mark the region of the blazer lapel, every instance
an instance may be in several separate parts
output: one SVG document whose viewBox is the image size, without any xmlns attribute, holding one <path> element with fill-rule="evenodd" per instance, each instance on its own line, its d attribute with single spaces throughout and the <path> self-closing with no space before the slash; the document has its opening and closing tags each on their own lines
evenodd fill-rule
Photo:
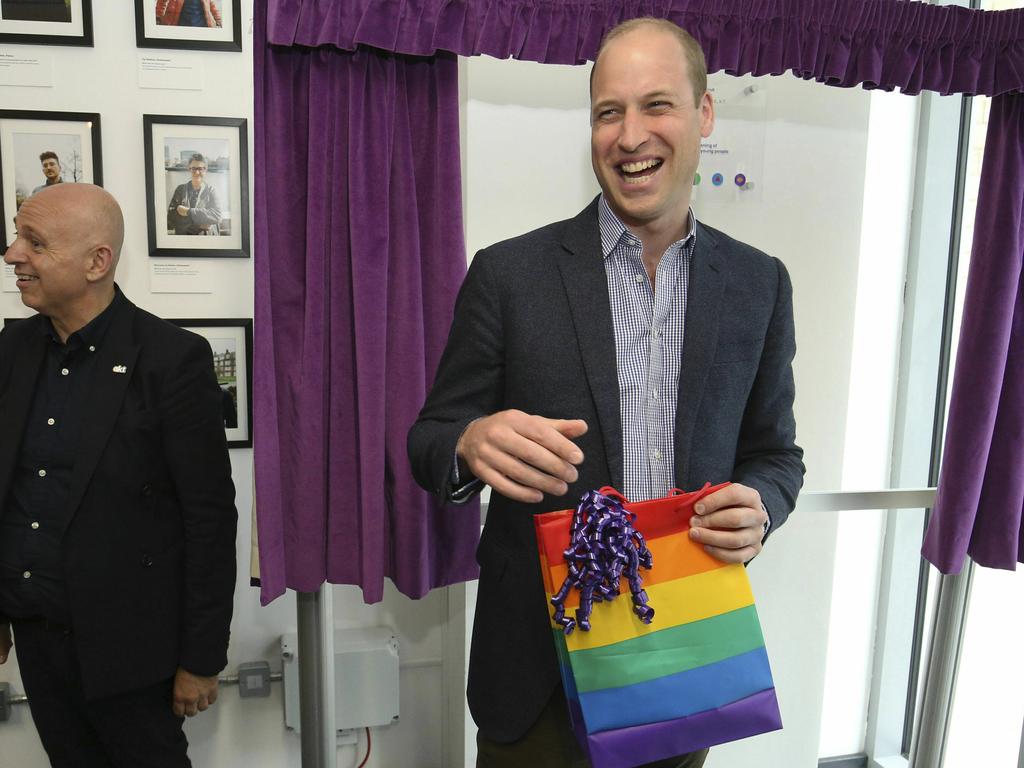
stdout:
<svg viewBox="0 0 1024 768">
<path fill-rule="evenodd" d="M 571 222 L 563 241 L 564 250 L 559 256 L 558 264 L 570 308 L 587 381 L 596 408 L 612 486 L 621 489 L 624 475 L 618 381 L 614 335 L 606 276 L 601 250 L 596 200 Z"/>
<path fill-rule="evenodd" d="M 697 238 L 691 264 L 685 314 L 684 338 L 677 399 L 675 441 L 675 474 L 677 487 L 684 488 L 687 480 L 692 449 L 692 437 L 697 414 L 716 349 L 720 314 L 723 310 L 721 303 L 726 278 L 723 257 L 713 234 L 698 223 Z"/>
<path fill-rule="evenodd" d="M 125 395 L 135 372 L 135 365 L 140 347 L 134 343 L 131 331 L 136 307 L 126 300 L 113 318 L 99 350 L 94 379 L 83 401 L 85 415 L 79 440 L 78 454 L 72 474 L 68 501 L 73 514 L 77 509 L 120 413 Z"/>
<path fill-rule="evenodd" d="M 6 498 L 12 473 L 18 457 L 36 383 L 46 351 L 47 336 L 39 331 L 39 324 L 44 321 L 38 316 L 21 322 L 32 324 L 25 342 L 17 350 L 11 364 L 11 373 L 6 391 L 0 394 L 0 481 L 0 506 Z"/>
</svg>

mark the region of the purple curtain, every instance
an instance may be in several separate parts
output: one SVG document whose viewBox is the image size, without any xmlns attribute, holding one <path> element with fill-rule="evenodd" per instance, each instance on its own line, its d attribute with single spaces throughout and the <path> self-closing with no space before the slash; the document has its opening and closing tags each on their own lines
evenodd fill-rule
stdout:
<svg viewBox="0 0 1024 768">
<path fill-rule="evenodd" d="M 290 588 L 312 592 L 324 582 L 361 585 L 366 602 L 380 601 L 386 576 L 405 594 L 418 598 L 432 588 L 476 577 L 474 554 L 479 528 L 479 504 L 445 508 L 414 485 L 406 456 L 406 435 L 425 397 L 446 338 L 455 297 L 466 267 L 461 218 L 457 62 L 453 55 L 417 58 L 370 50 L 280 48 L 266 45 L 265 3 L 255 3 L 255 382 L 255 469 L 262 598 L 264 605 Z"/>
<path fill-rule="evenodd" d="M 801 77 L 833 85 L 896 88 L 912 95 L 926 89 L 937 92 L 993 95 L 1024 89 L 1024 10 L 991 12 L 895 0 L 279 0 L 272 2 L 268 35 L 274 45 L 328 46 L 351 51 L 357 44 L 426 57 L 442 50 L 465 56 L 482 54 L 548 63 L 580 64 L 594 57 L 603 32 L 624 19 L 647 15 L 671 19 L 691 32 L 704 45 L 710 71 L 760 75 L 793 72 Z"/>
<path fill-rule="evenodd" d="M 925 540 L 924 555 L 945 574 L 959 572 L 967 555 L 982 566 L 1011 569 L 1024 560 L 1024 531 L 1021 526 L 1024 501 L 1024 271 L 1024 95 L 1006 95 L 992 101 L 976 214 L 971 261 L 938 492 Z"/>
</svg>

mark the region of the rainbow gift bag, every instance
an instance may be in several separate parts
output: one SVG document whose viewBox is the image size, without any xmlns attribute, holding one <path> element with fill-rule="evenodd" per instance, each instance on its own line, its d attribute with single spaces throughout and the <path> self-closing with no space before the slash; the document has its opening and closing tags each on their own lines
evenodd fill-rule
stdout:
<svg viewBox="0 0 1024 768">
<path fill-rule="evenodd" d="M 610 487 L 586 494 L 579 508 L 537 515 L 535 521 L 543 577 L 552 618 L 554 638 L 573 727 L 594 768 L 627 768 L 782 728 L 773 682 L 753 597 L 744 566 L 719 562 L 687 536 L 694 503 L 725 484 L 632 505 Z M 602 584 L 594 575 L 593 562 L 602 558 L 612 564 Z M 631 520 L 635 533 L 624 546 L 620 520 Z M 619 535 L 619 544 L 609 543 L 608 531 Z"/>
</svg>

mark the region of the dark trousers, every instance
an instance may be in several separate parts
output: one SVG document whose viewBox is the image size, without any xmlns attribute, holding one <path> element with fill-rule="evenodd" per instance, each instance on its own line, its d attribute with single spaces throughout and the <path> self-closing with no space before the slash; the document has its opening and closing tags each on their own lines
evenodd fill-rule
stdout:
<svg viewBox="0 0 1024 768">
<path fill-rule="evenodd" d="M 19 667 L 35 725 L 53 768 L 188 768 L 191 764 L 187 756 L 187 741 L 182 729 L 183 719 L 175 716 L 171 708 L 173 680 L 120 695 L 87 701 L 83 693 L 79 666 L 71 631 L 39 621 L 16 621 L 12 622 Z"/>
<path fill-rule="evenodd" d="M 477 738 L 478 754 L 476 768 L 590 768 L 590 764 L 573 734 L 563 690 L 559 684 L 536 722 L 521 739 L 510 744 L 504 744 L 492 741 L 478 731 Z M 709 750 L 703 750 L 647 764 L 640 768 L 702 768 Z"/>
</svg>

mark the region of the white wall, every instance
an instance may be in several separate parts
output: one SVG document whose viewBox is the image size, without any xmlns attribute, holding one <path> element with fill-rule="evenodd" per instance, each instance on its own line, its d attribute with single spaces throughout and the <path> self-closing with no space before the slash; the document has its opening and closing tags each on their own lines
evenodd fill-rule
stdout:
<svg viewBox="0 0 1024 768">
<path fill-rule="evenodd" d="M 253 131 L 251 0 L 243 0 L 243 53 L 184 53 L 200 57 L 206 70 L 204 91 L 138 89 L 134 18 L 130 3 L 93 2 L 95 48 L 9 46 L 17 53 L 31 52 L 54 57 L 54 88 L 0 87 L 0 105 L 7 109 L 98 112 L 101 116 L 104 182 L 123 207 L 126 220 L 126 240 L 117 280 L 129 298 L 142 307 L 164 317 L 253 317 L 253 276 L 251 259 L 210 259 L 211 294 L 150 294 L 143 161 L 142 114 L 246 117 L 249 121 L 250 169 Z M 336 587 L 334 612 L 338 627 L 389 625 L 398 632 L 402 664 L 400 722 L 374 731 L 374 746 L 368 767 L 405 766 L 441 767 L 443 694 L 441 657 L 447 594 L 441 589 L 419 602 L 408 600 L 389 587 L 381 605 L 365 607 L 357 588 Z M 185 724 L 196 766 L 300 766 L 299 737 L 284 727 L 282 686 L 274 683 L 272 698 L 240 700 L 236 687 L 225 687 L 216 706 Z M 296 628 L 294 595 L 290 592 L 267 608 L 259 608 L 258 591 L 248 585 L 252 497 L 252 450 L 232 449 L 231 458 L 239 512 L 238 553 L 239 568 L 228 673 L 244 661 L 268 659 L 276 672 L 281 669 L 279 636 Z M 38 768 L 47 765 L 26 705 L 17 705 L 11 721 L 0 724 L 0 766 Z M 16 293 L 0 293 L 0 318 L 29 315 Z M 356 765 L 365 751 L 365 737 L 360 735 L 359 747 L 339 748 L 339 768 Z M 15 657 L 0 669 L 0 681 L 10 682 L 17 693 L 23 692 Z"/>
</svg>

